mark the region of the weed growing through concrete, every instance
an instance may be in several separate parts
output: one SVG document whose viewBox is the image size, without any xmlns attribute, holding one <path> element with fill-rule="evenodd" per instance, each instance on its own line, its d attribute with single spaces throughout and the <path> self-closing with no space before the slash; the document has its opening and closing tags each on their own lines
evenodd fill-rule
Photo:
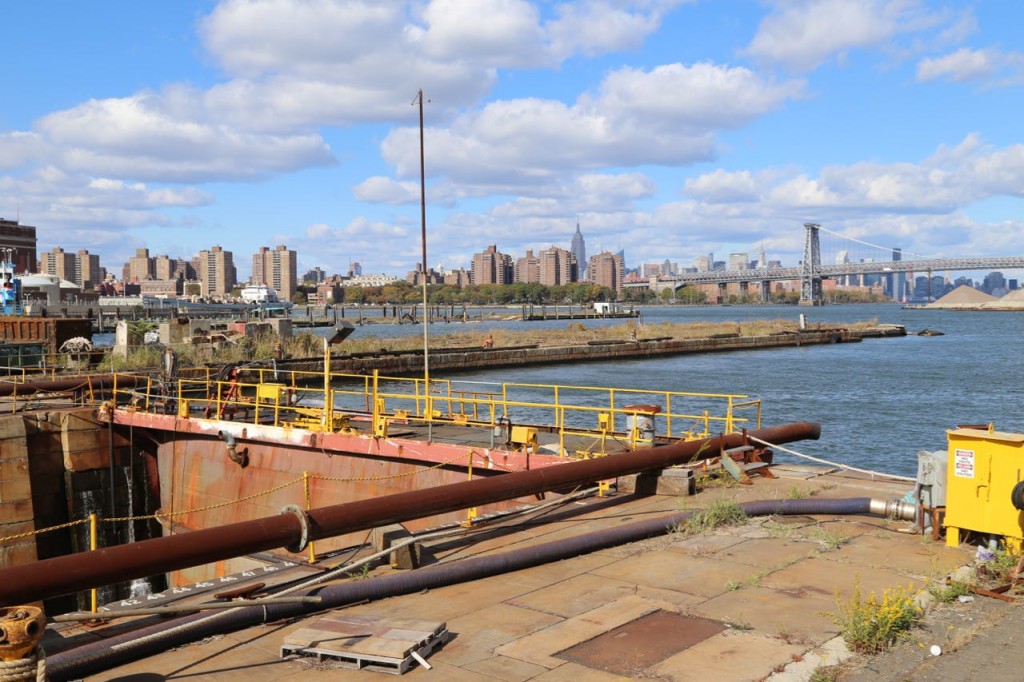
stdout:
<svg viewBox="0 0 1024 682">
<path fill-rule="evenodd" d="M 787 494 L 787 499 L 802 499 L 807 498 L 808 494 L 798 486 L 794 484 L 789 490 Z"/>
<path fill-rule="evenodd" d="M 862 595 L 859 576 L 855 583 L 854 593 L 851 599 L 845 601 L 836 596 L 837 611 L 832 617 L 848 646 L 857 653 L 876 654 L 887 650 L 916 624 L 922 615 L 915 603 L 911 588 L 892 588 L 885 591 L 880 600 L 872 591 L 866 599 Z"/>
<path fill-rule="evenodd" d="M 370 575 L 372 569 L 369 563 L 365 563 L 360 567 L 352 570 L 347 573 L 350 580 L 357 581 L 367 579 Z"/>
<path fill-rule="evenodd" d="M 705 509 L 694 513 L 682 526 L 686 533 L 695 534 L 714 529 L 722 526 L 743 524 L 748 519 L 744 510 L 735 501 L 727 500 L 717 500 Z"/>
<path fill-rule="evenodd" d="M 793 526 L 785 525 L 772 521 L 762 524 L 762 528 L 768 533 L 768 537 L 773 539 L 782 538 L 790 538 L 795 534 L 795 530 Z"/>
<path fill-rule="evenodd" d="M 698 490 L 721 488 L 733 488 L 740 484 L 726 472 L 722 470 L 718 470 L 699 475 L 695 480 L 695 485 Z"/>
<path fill-rule="evenodd" d="M 835 550 L 841 547 L 851 539 L 848 536 L 837 530 L 830 530 L 824 527 L 820 526 L 812 530 L 811 537 L 823 546 L 825 550 Z"/>
<path fill-rule="evenodd" d="M 932 584 L 928 586 L 928 592 L 934 596 L 936 600 L 942 603 L 949 603 L 955 601 L 958 597 L 973 594 L 972 588 L 969 584 L 957 581 L 951 581 L 947 583 L 942 583 Z"/>
<path fill-rule="evenodd" d="M 812 674 L 808 682 L 837 682 L 837 681 L 842 670 L 839 666 L 824 666 L 816 669 Z"/>
</svg>

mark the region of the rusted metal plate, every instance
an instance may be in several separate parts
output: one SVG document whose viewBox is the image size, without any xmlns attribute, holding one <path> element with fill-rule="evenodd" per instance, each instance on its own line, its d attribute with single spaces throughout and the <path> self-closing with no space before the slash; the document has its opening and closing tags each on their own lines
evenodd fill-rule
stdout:
<svg viewBox="0 0 1024 682">
<path fill-rule="evenodd" d="M 637 676 L 650 667 L 725 630 L 727 625 L 717 621 L 687 616 L 665 611 L 657 611 L 613 629 L 599 636 L 560 652 L 556 657 L 594 669 L 630 677 Z"/>
<path fill-rule="evenodd" d="M 49 353 L 56 353 L 65 340 L 76 337 L 91 339 L 92 332 L 91 321 L 86 319 L 55 318 L 5 316 L 0 318 L 0 339 L 8 343 L 45 343 Z"/>
</svg>

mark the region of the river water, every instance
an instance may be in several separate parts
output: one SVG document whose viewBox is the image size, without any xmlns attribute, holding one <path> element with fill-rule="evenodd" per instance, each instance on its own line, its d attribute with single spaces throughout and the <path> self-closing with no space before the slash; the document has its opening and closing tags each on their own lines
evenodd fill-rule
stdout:
<svg viewBox="0 0 1024 682">
<path fill-rule="evenodd" d="M 916 451 L 946 449 L 945 430 L 958 424 L 994 422 L 999 430 L 1024 432 L 1024 374 L 1019 369 L 1024 353 L 1024 312 L 963 312 L 940 310 L 905 310 L 895 304 L 861 304 L 803 308 L 791 307 L 655 307 L 643 309 L 643 322 L 737 321 L 767 319 L 796 320 L 801 312 L 807 315 L 809 324 L 868 321 L 905 325 L 911 335 L 904 338 L 868 339 L 860 343 L 666 357 L 623 362 L 566 364 L 458 373 L 450 377 L 473 381 L 566 384 L 713 393 L 739 393 L 763 399 L 763 423 L 768 426 L 794 421 L 817 421 L 822 423 L 822 439 L 794 444 L 793 448 L 814 456 L 886 472 L 913 475 L 916 471 Z M 444 333 L 447 329 L 544 328 L 565 329 L 567 321 L 542 322 L 486 322 L 469 325 L 431 324 L 430 334 Z M 356 335 L 422 335 L 421 326 L 360 326 Z M 916 336 L 925 327 L 944 332 L 943 336 Z M 624 321 L 584 321 L 585 325 L 620 324 Z"/>
<path fill-rule="evenodd" d="M 642 360 L 554 365 L 431 375 L 468 381 L 530 383 L 648 389 L 687 392 L 743 394 L 763 399 L 763 423 L 768 426 L 795 421 L 816 421 L 822 423 L 822 440 L 796 443 L 794 449 L 823 458 L 865 468 L 906 475 L 916 473 L 916 452 L 946 449 L 945 430 L 958 424 L 995 423 L 998 430 L 1024 432 L 1024 374 L 1019 367 L 1024 354 L 1024 311 L 963 312 L 943 310 L 905 310 L 896 304 L 862 304 L 801 308 L 793 306 L 644 307 L 643 323 L 796 319 L 803 312 L 810 324 L 870 321 L 904 325 L 911 335 L 904 338 L 868 339 L 860 343 L 666 357 Z M 566 329 L 568 320 L 539 322 L 432 323 L 431 336 L 453 331 L 499 329 Z M 358 327 L 354 336 L 422 336 L 422 326 L 408 325 L 367 325 Z M 621 325 L 624 320 L 586 320 L 586 326 Z M 925 327 L 941 331 L 944 336 L 916 336 Z"/>
</svg>

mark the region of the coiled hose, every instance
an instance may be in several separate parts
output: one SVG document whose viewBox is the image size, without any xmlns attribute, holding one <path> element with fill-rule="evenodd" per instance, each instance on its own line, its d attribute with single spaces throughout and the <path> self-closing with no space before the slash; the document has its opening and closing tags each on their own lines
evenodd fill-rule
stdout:
<svg viewBox="0 0 1024 682">
<path fill-rule="evenodd" d="M 501 553 L 430 566 L 405 573 L 396 573 L 369 580 L 340 583 L 312 589 L 308 594 L 322 597 L 321 604 L 254 604 L 212 614 L 200 612 L 47 656 L 48 678 L 55 681 L 78 678 L 165 651 L 170 648 L 215 635 L 235 631 L 263 623 L 293 618 L 366 600 L 376 600 L 503 574 L 664 534 L 686 522 L 695 512 L 687 511 Z M 762 500 L 739 504 L 748 516 L 818 514 L 907 516 L 910 512 L 899 504 L 864 497 L 839 499 Z"/>
</svg>

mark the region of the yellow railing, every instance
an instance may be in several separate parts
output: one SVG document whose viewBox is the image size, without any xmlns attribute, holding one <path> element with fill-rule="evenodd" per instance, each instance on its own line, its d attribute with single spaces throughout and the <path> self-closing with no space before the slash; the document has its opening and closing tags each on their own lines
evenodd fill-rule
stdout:
<svg viewBox="0 0 1024 682">
<path fill-rule="evenodd" d="M 512 426 L 534 426 L 558 434 L 558 452 L 566 456 L 567 436 L 596 436 L 595 444 L 602 453 L 609 438 L 634 447 L 661 439 L 694 439 L 761 426 L 761 401 L 744 395 L 515 383 L 488 383 L 432 378 L 428 391 L 423 379 L 365 375 L 332 374 L 329 378 L 318 372 L 256 370 L 246 374 L 248 381 L 230 380 L 210 374 L 194 374 L 171 383 L 149 378 L 144 385 L 116 391 L 116 404 L 143 411 L 155 411 L 199 418 L 218 419 L 331 432 L 351 430 L 350 419 L 355 416 L 372 422 L 373 435 L 386 436 L 389 424 L 399 421 L 405 424 L 475 426 L 501 430 L 503 436 L 511 436 Z"/>
</svg>

